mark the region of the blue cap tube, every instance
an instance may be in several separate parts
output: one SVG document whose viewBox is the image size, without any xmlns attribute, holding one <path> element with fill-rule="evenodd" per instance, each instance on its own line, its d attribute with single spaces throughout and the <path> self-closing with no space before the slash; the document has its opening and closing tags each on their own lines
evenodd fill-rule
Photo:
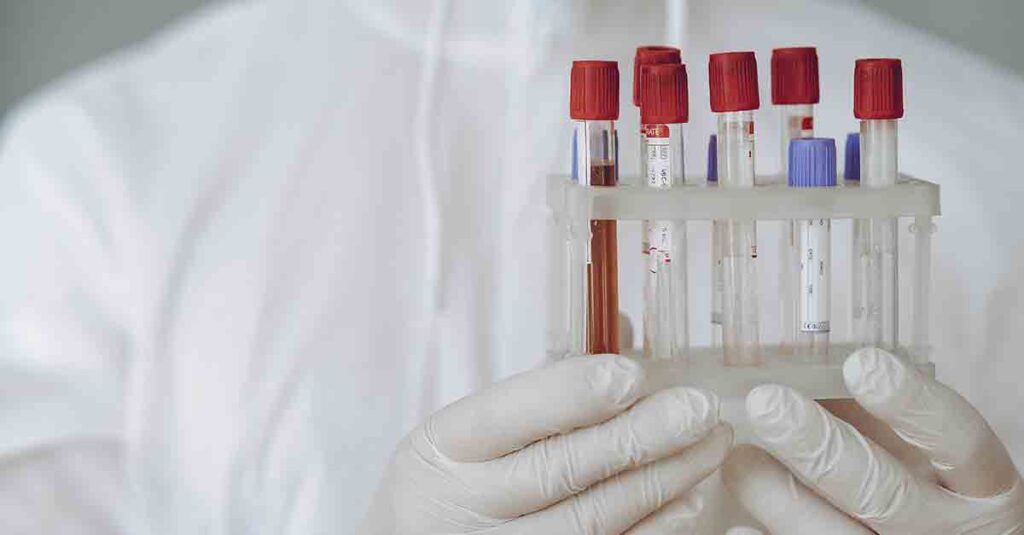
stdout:
<svg viewBox="0 0 1024 535">
<path fill-rule="evenodd" d="M 836 186 L 836 147 L 835 140 L 831 138 L 804 138 L 792 140 L 789 147 L 789 165 L 788 184 L 792 187 L 831 187 Z"/>
<path fill-rule="evenodd" d="M 845 180 L 860 180 L 860 138 L 859 133 L 849 133 L 846 138 L 845 146 L 844 175 Z"/>
</svg>

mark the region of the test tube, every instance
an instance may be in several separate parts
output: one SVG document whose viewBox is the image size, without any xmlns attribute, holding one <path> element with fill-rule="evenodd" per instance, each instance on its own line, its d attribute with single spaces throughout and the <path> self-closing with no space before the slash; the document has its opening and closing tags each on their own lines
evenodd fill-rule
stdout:
<svg viewBox="0 0 1024 535">
<path fill-rule="evenodd" d="M 641 94 L 643 79 L 641 74 L 642 68 L 648 65 L 681 64 L 681 51 L 677 48 L 669 46 L 650 45 L 637 47 L 634 58 L 633 69 L 633 89 L 632 100 L 634 105 L 639 109 L 641 105 Z M 647 143 L 642 121 L 641 122 L 639 132 L 639 161 L 641 182 L 647 178 Z M 641 224 L 641 253 L 644 257 L 643 266 L 647 266 L 650 247 L 648 221 L 644 220 Z M 645 299 L 652 291 L 656 276 L 647 269 L 643 270 L 643 288 Z"/>
<path fill-rule="evenodd" d="M 717 115 L 717 140 L 718 184 L 720 188 L 754 188 L 755 135 L 754 110 L 759 109 L 759 99 L 756 60 L 753 52 L 713 53 L 709 59 L 710 107 Z M 758 365 L 760 361 L 758 306 L 756 282 L 756 223 L 752 220 L 720 220 L 714 222 L 715 232 L 721 240 L 722 270 L 722 340 L 725 365 Z"/>
<path fill-rule="evenodd" d="M 687 314 L 686 301 L 687 289 L 686 266 L 686 229 L 684 221 L 655 220 L 643 222 L 648 246 L 643 322 L 645 356 L 658 359 L 667 359 L 679 356 L 688 348 Z M 645 187 L 657 189 L 667 189 L 685 183 L 683 124 L 688 121 L 687 75 L 684 65 L 677 64 L 644 65 L 641 70 L 641 127 L 645 144 L 644 158 L 646 174 Z"/>
<path fill-rule="evenodd" d="M 574 61 L 571 69 L 570 100 L 570 116 L 574 120 L 573 157 L 573 179 L 583 185 L 599 187 L 615 186 L 618 182 L 616 121 L 619 114 L 619 70 L 615 61 Z M 590 224 L 590 239 L 585 261 L 586 271 L 585 277 L 569 277 L 574 280 L 584 279 L 586 296 L 585 351 L 590 354 L 619 353 L 617 241 L 617 226 L 615 220 L 592 220 Z"/>
<path fill-rule="evenodd" d="M 854 335 L 856 342 L 860 341 L 866 299 L 864 290 L 865 286 L 863 278 L 866 274 L 866 269 L 860 264 L 869 258 L 870 252 L 865 239 L 870 235 L 870 220 L 854 219 L 852 223 L 851 238 L 851 253 L 850 257 L 854 267 L 851 271 L 850 280 L 851 331 Z M 844 154 L 844 180 L 860 183 L 860 154 L 859 133 L 849 133 L 846 138 Z"/>
<path fill-rule="evenodd" d="M 897 59 L 860 59 L 855 62 L 854 83 L 854 114 L 860 121 L 860 186 L 867 188 L 886 188 L 896 185 L 898 172 L 897 149 L 897 120 L 904 115 L 901 60 Z M 853 300 L 860 308 L 853 311 L 855 334 L 860 344 L 894 350 L 898 344 L 898 247 L 896 218 L 884 218 L 867 221 L 854 227 L 854 244 L 860 243 L 861 247 L 853 261 L 854 278 L 862 281 L 861 298 Z"/>
<path fill-rule="evenodd" d="M 711 260 L 711 274 L 712 278 L 711 289 L 711 346 L 716 347 L 720 344 L 721 332 L 722 289 L 723 285 L 722 274 L 722 259 L 719 227 L 713 224 L 712 228 L 711 247 L 712 251 Z M 718 183 L 717 146 L 717 135 L 713 134 L 709 136 L 707 154 L 707 168 L 706 175 L 708 184 Z"/>
<path fill-rule="evenodd" d="M 791 140 L 813 137 L 814 117 L 814 106 L 819 100 L 818 58 L 814 46 L 773 49 L 771 62 L 772 102 L 779 110 L 781 177 L 785 180 L 789 173 L 789 153 Z M 778 292 L 779 300 L 779 324 L 780 348 L 783 353 L 790 353 L 795 347 L 796 339 L 800 330 L 797 298 L 800 281 L 800 241 L 799 226 L 793 221 L 785 221 L 780 235 L 779 254 L 780 263 Z"/>
<path fill-rule="evenodd" d="M 799 327 L 795 342 L 796 353 L 810 360 L 821 361 L 828 353 L 830 328 L 831 286 L 831 221 L 827 218 L 801 219 L 796 222 L 799 255 L 796 261 L 799 283 L 793 299 L 797 302 Z M 793 187 L 836 187 L 836 146 L 833 138 L 798 138 L 791 141 L 788 157 L 788 186 Z"/>
</svg>

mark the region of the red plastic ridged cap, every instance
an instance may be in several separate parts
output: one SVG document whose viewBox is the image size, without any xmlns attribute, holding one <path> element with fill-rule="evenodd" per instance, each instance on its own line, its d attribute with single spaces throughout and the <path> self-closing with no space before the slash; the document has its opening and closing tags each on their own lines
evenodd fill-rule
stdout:
<svg viewBox="0 0 1024 535">
<path fill-rule="evenodd" d="M 642 67 L 646 65 L 663 64 L 677 64 L 681 63 L 681 52 L 678 48 L 666 46 L 642 46 L 637 48 L 634 59 L 633 82 L 633 90 L 632 99 L 634 106 L 640 107 L 641 81 L 641 73 Z"/>
<path fill-rule="evenodd" d="M 619 73 L 617 63 L 613 61 L 574 61 L 571 70 L 570 97 L 570 118 L 578 120 L 617 120 L 619 115 Z"/>
<path fill-rule="evenodd" d="M 688 83 L 685 65 L 679 64 L 662 64 L 658 65 L 645 65 L 641 71 L 642 84 L 641 105 L 641 124 L 671 124 L 688 122 Z"/>
<path fill-rule="evenodd" d="M 854 116 L 859 119 L 894 119 L 903 117 L 904 113 L 903 94 L 903 80 L 901 59 L 860 59 L 855 62 L 854 83 Z"/>
<path fill-rule="evenodd" d="M 794 47 L 777 49 L 773 50 L 771 62 L 772 102 L 777 105 L 792 104 L 817 104 L 820 99 L 819 90 L 818 59 L 815 47 Z"/>
<path fill-rule="evenodd" d="M 753 52 L 730 52 L 713 54 L 709 57 L 709 77 L 711 110 L 717 113 L 759 109 L 759 95 L 756 59 Z"/>
</svg>

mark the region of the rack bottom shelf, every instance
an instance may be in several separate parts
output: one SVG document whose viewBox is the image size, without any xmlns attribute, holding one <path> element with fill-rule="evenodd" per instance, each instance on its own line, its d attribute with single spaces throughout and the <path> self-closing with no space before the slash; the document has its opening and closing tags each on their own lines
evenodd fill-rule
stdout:
<svg viewBox="0 0 1024 535">
<path fill-rule="evenodd" d="M 728 398 L 744 399 L 749 390 L 761 384 L 774 383 L 792 387 L 815 399 L 829 399 L 849 397 L 842 378 L 842 363 L 859 346 L 839 344 L 831 346 L 829 354 L 816 360 L 803 356 L 783 355 L 776 346 L 763 349 L 763 361 L 760 366 L 752 367 L 725 366 L 721 359 L 721 350 L 717 348 L 697 348 L 689 352 L 686 358 L 667 360 L 653 360 L 636 353 L 625 353 L 646 368 L 649 386 L 654 390 L 677 385 L 688 385 L 697 386 L 714 391 L 723 401 Z M 929 375 L 934 375 L 934 366 L 930 363 L 918 364 L 918 368 Z M 896 351 L 905 356 L 908 351 Z"/>
</svg>

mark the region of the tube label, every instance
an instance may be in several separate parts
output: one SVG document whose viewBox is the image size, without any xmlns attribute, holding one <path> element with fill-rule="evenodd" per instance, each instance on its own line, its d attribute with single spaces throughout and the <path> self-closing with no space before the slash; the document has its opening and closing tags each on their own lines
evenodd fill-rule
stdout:
<svg viewBox="0 0 1024 535">
<path fill-rule="evenodd" d="M 801 266 L 800 271 L 800 331 L 805 332 L 830 332 L 830 219 L 815 219 L 800 221 Z"/>
<path fill-rule="evenodd" d="M 646 177 L 646 186 L 651 188 L 664 189 L 672 186 L 671 170 L 670 137 L 668 125 L 645 125 L 643 129 L 646 149 L 645 159 Z M 672 227 L 671 223 L 667 221 L 651 221 L 644 224 L 649 257 L 648 264 L 651 273 L 657 273 L 661 264 L 666 264 L 671 261 Z"/>
</svg>

